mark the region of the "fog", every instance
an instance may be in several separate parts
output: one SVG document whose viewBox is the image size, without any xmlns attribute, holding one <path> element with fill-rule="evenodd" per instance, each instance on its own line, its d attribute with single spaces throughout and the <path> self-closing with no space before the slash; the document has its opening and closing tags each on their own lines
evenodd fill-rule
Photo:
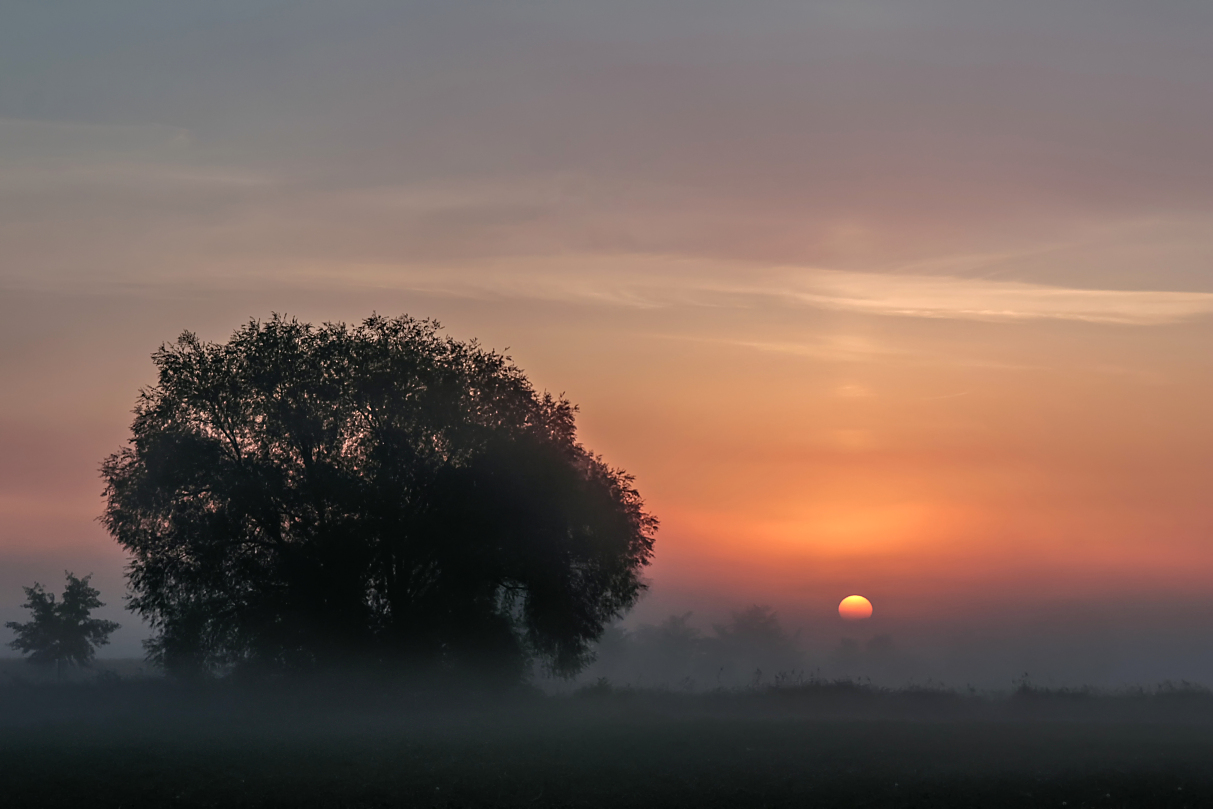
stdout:
<svg viewBox="0 0 1213 809">
<path fill-rule="evenodd" d="M 1100 605 L 1087 602 L 1059 603 L 1029 612 L 1008 607 L 1000 617 L 985 615 L 949 622 L 934 621 L 921 627 L 876 616 L 868 621 L 854 623 L 754 604 L 730 609 L 699 601 L 696 608 L 663 615 L 644 603 L 635 615 L 610 627 L 594 647 L 595 660 L 572 680 L 554 679 L 535 669 L 531 682 L 557 695 L 602 682 L 614 687 L 693 692 L 848 681 L 887 688 L 932 687 L 1005 694 L 1024 684 L 1045 688 L 1092 688 L 1110 691 L 1172 683 L 1213 684 L 1213 628 L 1208 620 L 1209 606 L 1201 603 L 1145 602 Z M 124 628 L 98 654 L 97 670 L 159 677 L 157 670 L 142 661 L 141 641 L 151 633 L 138 617 L 121 609 L 121 598 L 111 597 L 96 615 L 121 622 Z M 46 679 L 4 647 L 2 680 L 6 677 Z M 25 619 L 12 598 L 0 615 L 8 621 Z M 0 629 L 0 643 L 11 639 L 11 631 Z"/>
<path fill-rule="evenodd" d="M 740 806 L 989 806 L 1096 805 L 1168 807 L 1207 805 L 1213 793 L 1207 770 L 1213 703 L 1208 692 L 1174 687 L 1109 695 L 1024 689 L 998 697 L 921 688 L 890 692 L 852 684 L 819 683 L 698 693 L 599 686 L 550 697 L 528 691 L 501 692 L 350 680 L 300 683 L 182 685 L 170 681 L 111 677 L 100 682 L 0 686 L 0 746 L 6 765 L 0 785 L 0 799 L 13 806 L 417 806 Z"/>
<path fill-rule="evenodd" d="M 597 659 L 576 682 L 583 685 L 603 679 L 613 685 L 691 691 L 846 680 L 893 688 L 932 686 L 1007 693 L 1025 683 L 1046 688 L 1092 688 L 1112 690 L 1174 682 L 1213 683 L 1213 627 L 1207 619 L 1208 606 L 1201 603 L 1146 602 L 1106 604 L 1073 601 L 1056 603 L 1030 611 L 1008 606 L 1001 615 L 981 614 L 919 626 L 876 617 L 856 623 L 793 612 L 783 615 L 759 604 L 731 611 L 681 612 L 657 620 L 624 622 L 610 628 L 596 647 Z"/>
</svg>

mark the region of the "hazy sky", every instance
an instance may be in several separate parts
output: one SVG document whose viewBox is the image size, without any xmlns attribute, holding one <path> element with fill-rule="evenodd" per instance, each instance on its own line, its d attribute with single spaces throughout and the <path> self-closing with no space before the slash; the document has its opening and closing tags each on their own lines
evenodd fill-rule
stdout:
<svg viewBox="0 0 1213 809">
<path fill-rule="evenodd" d="M 373 311 L 438 317 L 453 335 L 506 349 L 536 384 L 578 401 L 584 442 L 633 474 L 663 526 L 641 619 L 694 608 L 704 621 L 751 602 L 767 603 L 821 646 L 847 633 L 888 632 L 907 646 L 985 650 L 1010 670 L 1030 662 L 1061 677 L 1213 679 L 1213 6 L 1206 1 L 991 2 L 746 0 L 486 2 L 54 2 L 0 0 L 0 619 L 17 618 L 21 584 L 92 571 L 118 615 L 122 556 L 100 527 L 99 461 L 124 441 L 137 388 L 153 381 L 149 353 L 187 328 L 219 341 L 247 319 L 279 311 L 310 320 L 358 320 Z M 862 630 L 838 626 L 833 606 L 852 591 L 872 598 L 877 616 Z M 114 653 L 133 653 L 140 633 L 129 614 Z"/>
</svg>

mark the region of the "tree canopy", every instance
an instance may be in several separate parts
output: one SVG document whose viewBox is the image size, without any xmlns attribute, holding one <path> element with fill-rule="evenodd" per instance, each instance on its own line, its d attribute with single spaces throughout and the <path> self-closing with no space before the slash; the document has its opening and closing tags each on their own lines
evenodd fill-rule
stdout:
<svg viewBox="0 0 1213 809">
<path fill-rule="evenodd" d="M 27 599 L 22 606 L 30 611 L 32 620 L 25 623 L 7 622 L 6 627 L 16 632 L 16 639 L 9 643 L 10 647 L 26 655 L 29 661 L 36 664 L 59 665 L 65 663 L 82 667 L 90 666 L 97 648 L 108 643 L 109 635 L 120 627 L 114 622 L 90 617 L 92 610 L 104 606 L 99 597 L 100 592 L 89 584 L 91 576 L 79 578 L 66 571 L 66 587 L 60 600 L 38 583 L 24 589 Z"/>
<path fill-rule="evenodd" d="M 590 659 L 589 647 L 608 624 L 633 605 L 644 587 L 640 571 L 650 561 L 657 522 L 647 511 L 630 478 L 576 441 L 575 408 L 564 398 L 538 393 L 507 356 L 444 336 L 434 321 L 374 316 L 357 326 L 308 324 L 276 316 L 265 322 L 251 321 L 224 344 L 205 342 L 188 332 L 153 354 L 159 382 L 139 394 L 130 443 L 103 463 L 107 502 L 103 521 L 129 554 L 130 607 L 149 620 L 155 631 L 149 654 L 170 671 L 184 673 L 239 667 L 283 671 L 358 663 L 460 667 L 518 678 L 534 660 L 560 676 L 575 673 Z"/>
</svg>

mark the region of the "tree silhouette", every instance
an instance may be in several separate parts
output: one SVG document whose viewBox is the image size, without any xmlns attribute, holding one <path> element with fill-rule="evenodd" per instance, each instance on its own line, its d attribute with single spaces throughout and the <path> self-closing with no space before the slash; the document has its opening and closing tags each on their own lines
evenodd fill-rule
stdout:
<svg viewBox="0 0 1213 809">
<path fill-rule="evenodd" d="M 22 606 L 30 611 L 32 619 L 29 623 L 7 622 L 6 626 L 18 635 L 8 646 L 26 655 L 32 664 L 55 664 L 57 674 L 64 663 L 85 667 L 91 664 L 97 647 L 107 644 L 109 635 L 120 626 L 112 621 L 90 618 L 91 610 L 104 606 L 99 597 L 99 591 L 89 585 L 91 575 L 80 579 L 66 571 L 67 584 L 60 600 L 38 583 L 24 589 L 27 599 Z"/>
<path fill-rule="evenodd" d="M 656 525 L 628 476 L 576 443 L 573 405 L 563 398 L 537 394 L 521 371 L 501 354 L 442 336 L 435 321 L 373 316 L 359 326 L 306 324 L 276 315 L 266 323 L 251 322 L 224 344 L 203 342 L 188 332 L 154 354 L 159 383 L 140 393 L 129 445 L 104 461 L 107 529 L 133 557 L 128 574 L 133 596 L 129 606 L 152 623 L 151 657 L 173 673 L 207 672 L 229 667 L 285 671 L 359 663 L 458 666 L 517 679 L 535 659 L 557 674 L 570 676 L 589 660 L 589 644 L 636 600 L 643 588 L 639 571 L 650 561 Z"/>
<path fill-rule="evenodd" d="M 686 680 L 693 680 L 696 674 L 703 668 L 702 663 L 707 650 L 704 636 L 690 623 L 692 612 L 672 615 L 657 625 L 642 625 L 636 629 L 634 640 L 650 674 L 650 683 L 671 685 Z"/>
<path fill-rule="evenodd" d="M 796 649 L 795 636 L 789 636 L 782 627 L 775 612 L 767 606 L 753 605 L 747 609 L 733 612 L 730 621 L 723 625 L 714 625 L 715 639 L 721 658 L 756 675 L 755 684 L 759 683 L 764 672 L 768 675 L 787 674 L 802 666 L 802 654 Z"/>
</svg>

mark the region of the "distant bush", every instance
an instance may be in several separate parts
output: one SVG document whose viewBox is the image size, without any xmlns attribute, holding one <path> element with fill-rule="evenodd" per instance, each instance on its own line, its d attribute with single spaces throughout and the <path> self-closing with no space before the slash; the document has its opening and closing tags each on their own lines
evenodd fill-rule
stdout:
<svg viewBox="0 0 1213 809">
<path fill-rule="evenodd" d="M 596 648 L 596 661 L 587 671 L 587 677 L 606 677 L 615 682 L 640 687 L 656 687 L 684 691 L 729 687 L 774 685 L 781 686 L 803 681 L 803 654 L 795 647 L 795 639 L 783 629 L 775 612 L 766 607 L 756 605 L 734 613 L 727 623 L 715 625 L 712 634 L 705 634 L 691 624 L 691 612 L 674 615 L 657 624 L 644 624 L 630 632 L 617 627 L 607 631 Z"/>
</svg>

